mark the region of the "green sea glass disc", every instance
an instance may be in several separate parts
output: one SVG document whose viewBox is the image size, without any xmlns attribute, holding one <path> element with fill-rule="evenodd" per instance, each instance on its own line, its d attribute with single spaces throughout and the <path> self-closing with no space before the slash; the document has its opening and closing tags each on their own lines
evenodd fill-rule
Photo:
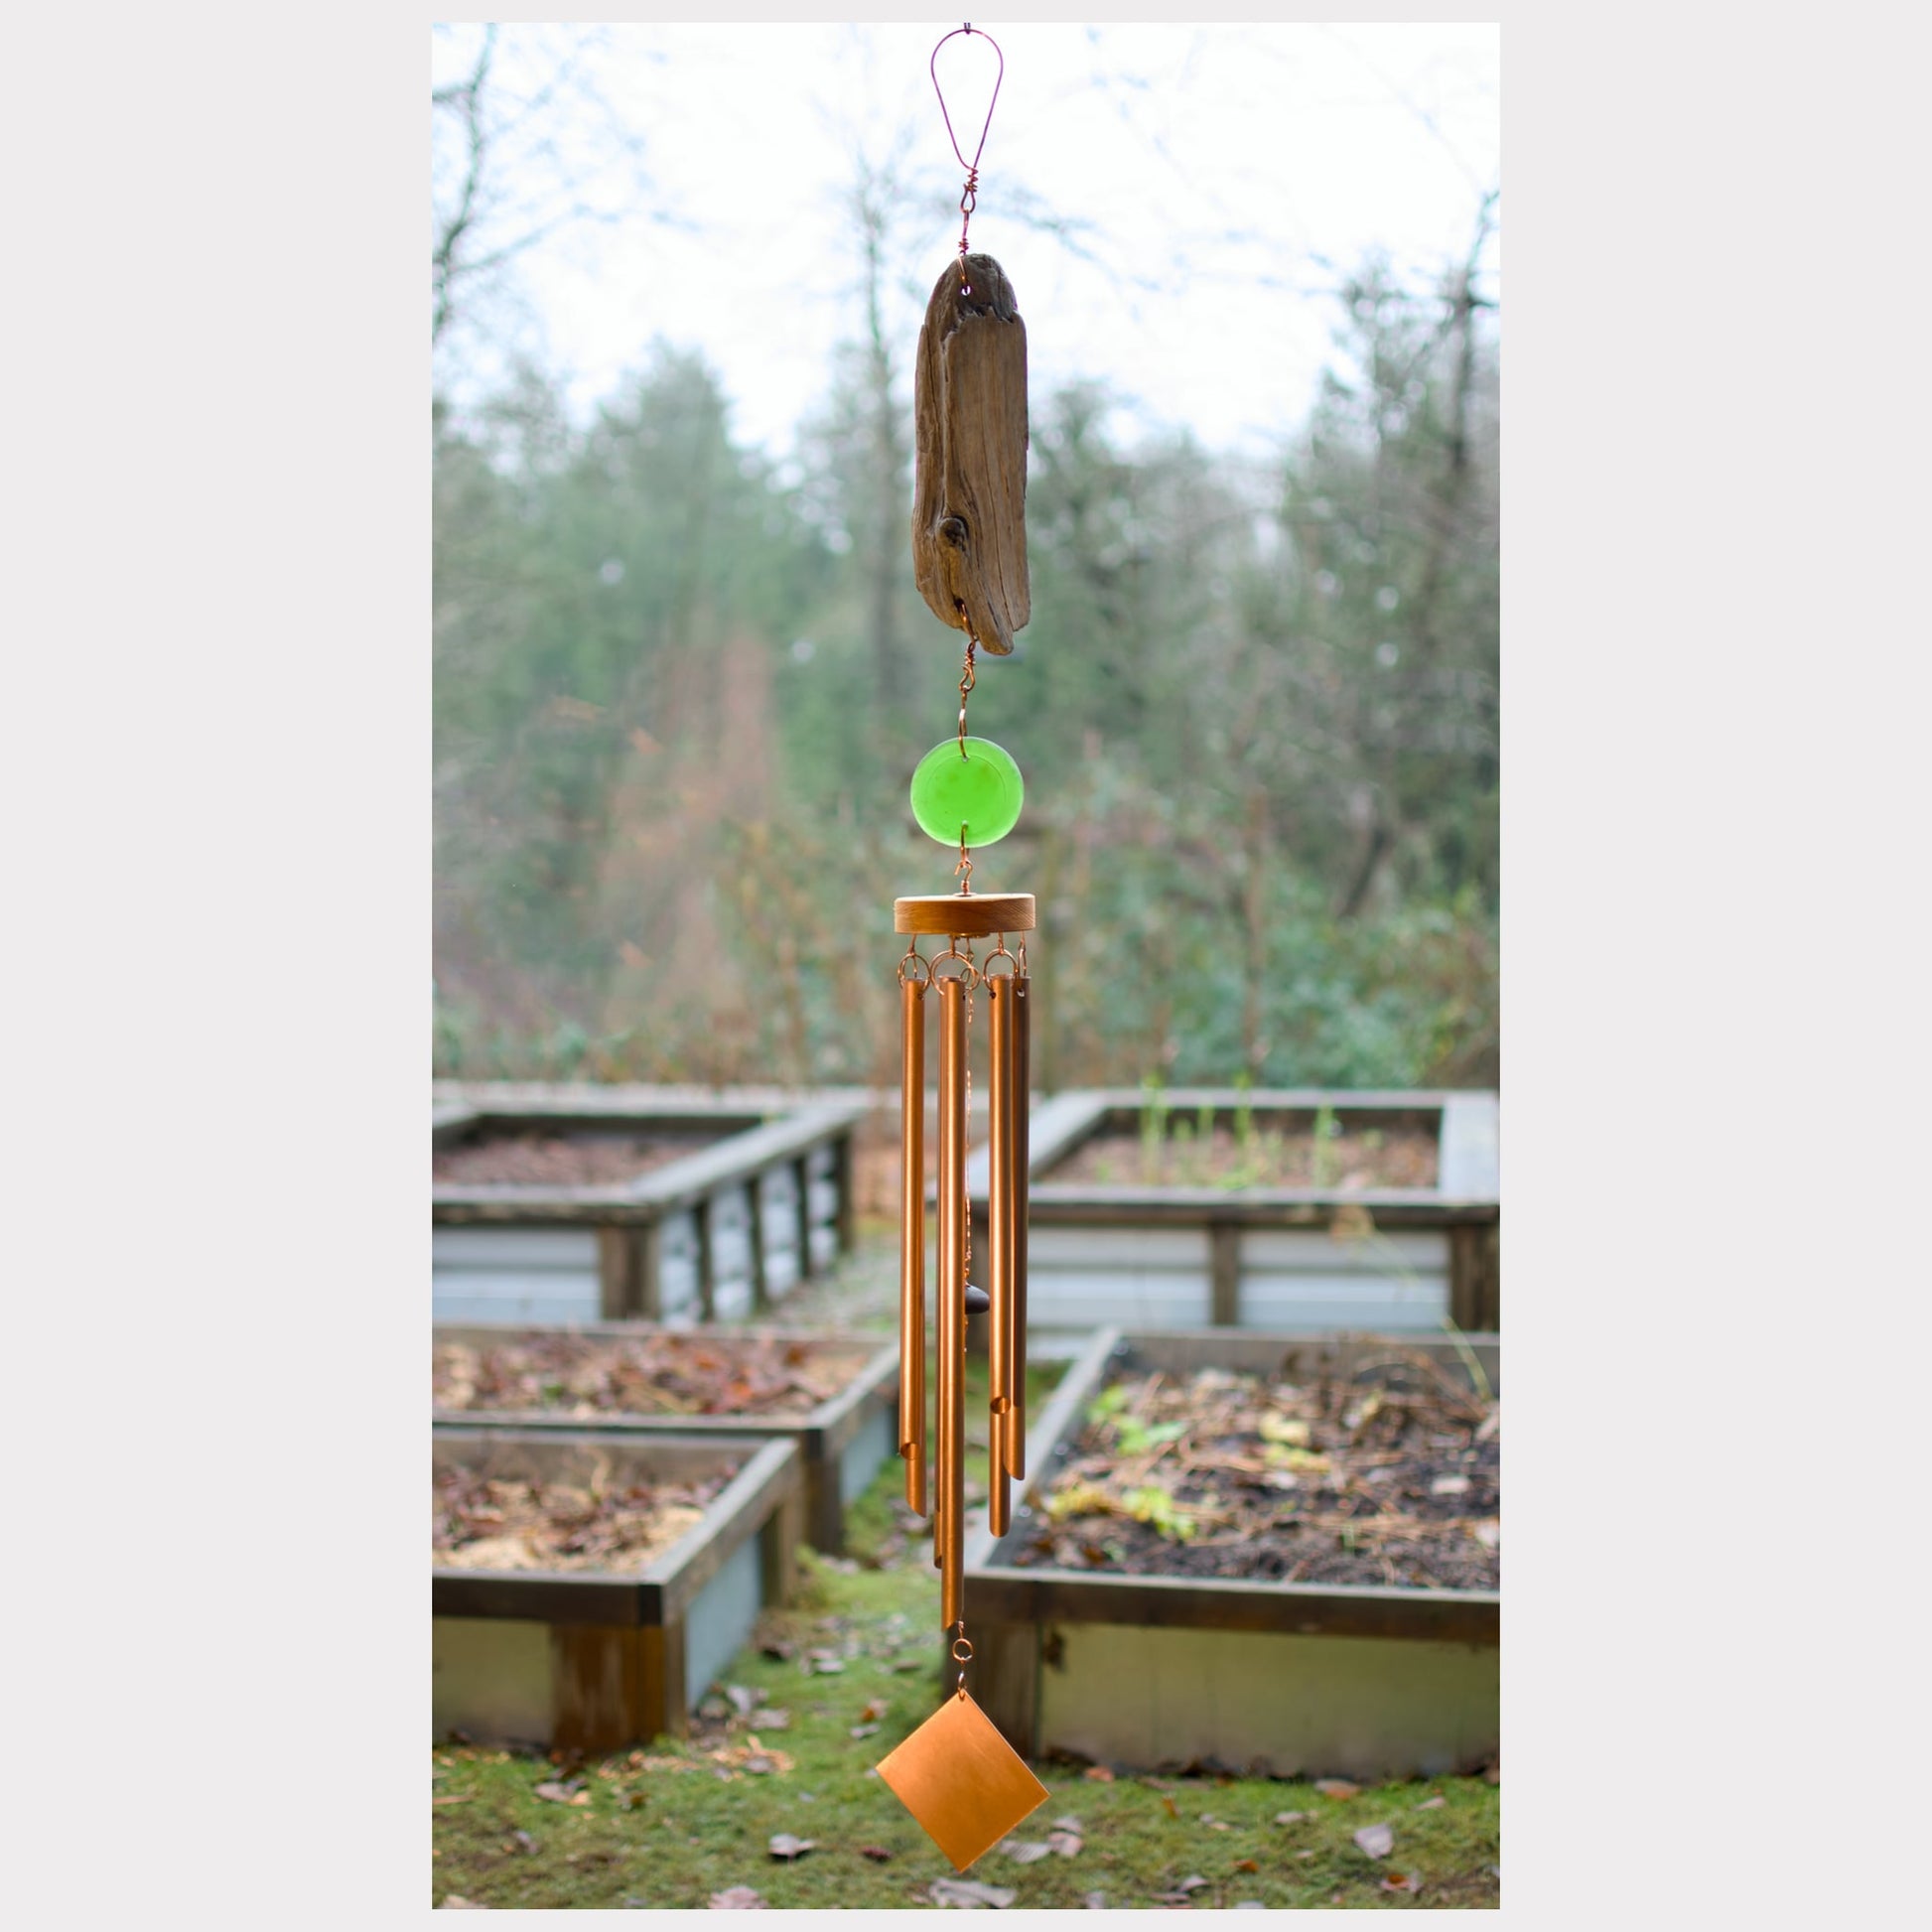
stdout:
<svg viewBox="0 0 1932 1932">
<path fill-rule="evenodd" d="M 911 779 L 910 800 L 915 819 L 925 833 L 942 844 L 957 846 L 963 835 L 968 848 L 985 847 L 1008 835 L 1019 819 L 1023 800 L 1023 777 L 1013 758 L 999 745 L 977 737 L 965 738 L 963 758 L 959 739 L 951 737 L 922 758 Z"/>
</svg>

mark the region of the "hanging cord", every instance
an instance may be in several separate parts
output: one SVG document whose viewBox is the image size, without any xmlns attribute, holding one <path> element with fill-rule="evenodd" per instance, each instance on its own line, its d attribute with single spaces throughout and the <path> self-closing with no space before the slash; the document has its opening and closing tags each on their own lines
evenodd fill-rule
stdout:
<svg viewBox="0 0 1932 1932">
<path fill-rule="evenodd" d="M 970 22 L 947 34 L 934 48 L 929 69 L 949 137 L 956 157 L 967 174 L 959 206 L 963 217 L 959 253 L 961 261 L 961 292 L 971 294 L 971 284 L 965 280 L 964 260 L 968 252 L 968 231 L 971 215 L 976 207 L 979 165 L 1004 72 L 1004 58 L 996 41 L 983 30 L 975 30 Z M 948 41 L 961 35 L 972 36 L 976 34 L 994 49 L 999 65 L 994 87 L 979 142 L 971 162 L 967 161 L 960 149 L 936 72 L 937 54 Z"/>
</svg>

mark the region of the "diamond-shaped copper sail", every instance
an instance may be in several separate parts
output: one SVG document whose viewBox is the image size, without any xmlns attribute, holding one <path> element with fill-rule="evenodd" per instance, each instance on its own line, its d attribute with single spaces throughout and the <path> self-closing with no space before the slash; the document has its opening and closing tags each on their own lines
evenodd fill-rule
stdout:
<svg viewBox="0 0 1932 1932">
<path fill-rule="evenodd" d="M 973 1700 L 962 1689 L 876 1766 L 880 1775 L 959 1871 L 963 1871 L 1042 1804 L 1049 1794 Z"/>
</svg>

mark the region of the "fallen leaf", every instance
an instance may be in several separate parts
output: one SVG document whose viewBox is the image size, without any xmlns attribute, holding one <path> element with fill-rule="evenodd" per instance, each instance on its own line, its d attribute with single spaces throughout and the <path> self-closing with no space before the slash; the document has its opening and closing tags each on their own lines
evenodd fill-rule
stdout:
<svg viewBox="0 0 1932 1932">
<path fill-rule="evenodd" d="M 473 1901 L 460 1895 L 452 1893 L 446 1896 L 442 1903 L 442 1909 L 490 1909 L 486 1905 L 479 1901 Z"/>
<path fill-rule="evenodd" d="M 877 1846 L 865 1846 L 858 1849 L 860 1856 L 878 1863 L 888 1862 L 895 1856 L 890 1850 Z"/>
<path fill-rule="evenodd" d="M 1206 1828 L 1221 1831 L 1228 1831 L 1233 1828 L 1226 1822 L 1204 1816 L 1201 1822 Z"/>
<path fill-rule="evenodd" d="M 1393 1849 L 1394 1839 L 1392 1830 L 1387 1824 L 1375 1824 L 1357 1830 L 1353 1835 L 1353 1841 L 1362 1852 L 1372 1858 L 1381 1858 L 1389 1856 Z"/>
<path fill-rule="evenodd" d="M 709 1897 L 710 1909 L 766 1909 L 766 1902 L 756 1890 L 745 1886 L 735 1886 Z"/>
<path fill-rule="evenodd" d="M 1343 1779 L 1325 1778 L 1314 1780 L 1313 1788 L 1320 1794 L 1335 1800 L 1351 1799 L 1359 1794 L 1361 1786 Z"/>
<path fill-rule="evenodd" d="M 442 1795 L 432 1796 L 432 1806 L 448 1806 L 468 1803 L 473 1801 L 473 1795 Z"/>
<path fill-rule="evenodd" d="M 1086 1768 L 1084 1775 L 1087 1780 L 1106 1783 L 1114 1781 L 1114 1775 L 1112 1771 L 1103 1765 L 1095 1764 Z"/>
<path fill-rule="evenodd" d="M 1055 1853 L 1064 1858 L 1076 1857 L 1083 1848 L 1084 1839 L 1079 1832 L 1067 1829 L 1054 1829 L 1048 1833 L 1048 1844 Z"/>
<path fill-rule="evenodd" d="M 524 1830 L 518 1829 L 512 1835 L 515 1843 L 526 1855 L 535 1855 L 538 1850 L 538 1843 L 531 1834 Z"/>
<path fill-rule="evenodd" d="M 1470 1477 L 1460 1474 L 1449 1474 L 1435 1478 L 1431 1484 L 1431 1495 L 1446 1496 L 1461 1495 L 1468 1492 L 1471 1486 Z"/>
<path fill-rule="evenodd" d="M 1191 1874 L 1175 1883 L 1174 1891 L 1182 1895 L 1205 1887 L 1209 1881 L 1199 1874 Z"/>
<path fill-rule="evenodd" d="M 1438 1793 L 1416 1805 L 1413 1809 L 1420 1811 L 1440 1808 L 1444 1808 L 1447 1803 L 1446 1797 Z"/>
<path fill-rule="evenodd" d="M 801 1839 L 787 1833 L 771 1835 L 768 1841 L 767 1851 L 771 1857 L 789 1862 L 816 1848 L 816 1841 Z"/>
<path fill-rule="evenodd" d="M 727 1697 L 740 1716 L 750 1716 L 760 1700 L 759 1693 L 742 1686 L 728 1684 L 723 1688 Z"/>
<path fill-rule="evenodd" d="M 1306 1861 L 1313 1859 L 1317 1854 L 1312 1850 L 1304 1850 L 1296 1854 L 1298 1860 Z"/>
<path fill-rule="evenodd" d="M 1236 1862 L 1234 1868 L 1241 1871 L 1250 1872 L 1257 1872 L 1259 1868 L 1258 1862 L 1252 1859 L 1244 1859 Z"/>
<path fill-rule="evenodd" d="M 817 1674 L 841 1674 L 845 1669 L 844 1661 L 837 1658 L 814 1659 L 814 1668 Z"/>
<path fill-rule="evenodd" d="M 858 1723 L 871 1724 L 881 1720 L 888 1714 L 889 1707 L 881 1700 L 874 1699 L 869 1701 L 859 1715 Z"/>
<path fill-rule="evenodd" d="M 945 1907 L 1006 1909 L 1017 1896 L 1016 1890 L 955 1878 L 939 1878 L 930 1885 L 929 1895 L 938 1906 Z"/>
<path fill-rule="evenodd" d="M 1051 1855 L 1052 1848 L 1049 1843 L 1042 1841 L 1022 1841 L 1010 1838 L 1000 1842 L 998 1849 L 1003 1855 L 1015 1862 L 1024 1865 L 1037 1861 Z"/>
<path fill-rule="evenodd" d="M 1274 1820 L 1275 1824 L 1284 1826 L 1303 1822 L 1311 1815 L 1306 1812 L 1291 1810 L 1276 1814 Z"/>
<path fill-rule="evenodd" d="M 1499 1549 L 1500 1537 L 1500 1519 L 1490 1518 L 1477 1521 L 1470 1526 L 1472 1536 L 1487 1549 Z"/>
<path fill-rule="evenodd" d="M 1082 1823 L 1077 1817 L 1069 1816 L 1063 1816 L 1052 1821 L 1054 1828 L 1060 1830 L 1076 1834 L 1083 1833 L 1084 1828 Z"/>
<path fill-rule="evenodd" d="M 632 1789 L 621 1793 L 618 1801 L 621 1809 L 627 1811 L 643 1808 L 647 1801 L 645 1792 Z"/>
<path fill-rule="evenodd" d="M 534 1797 L 551 1802 L 567 1804 L 575 1802 L 579 1792 L 578 1782 L 561 1783 L 554 1781 L 544 1781 L 534 1787 Z M 583 1796 L 588 1800 L 588 1793 Z"/>
<path fill-rule="evenodd" d="M 1087 1909 L 1106 1909 L 1106 1896 L 1104 1892 L 1096 1890 L 1085 1893 L 1082 1906 Z"/>
<path fill-rule="evenodd" d="M 1391 1873 L 1382 1880 L 1380 1889 L 1413 1894 L 1420 1892 L 1423 1882 L 1419 1873 Z"/>
<path fill-rule="evenodd" d="M 1271 1411 L 1263 1414 L 1260 1420 L 1258 1432 L 1265 1441 L 1305 1449 L 1311 1446 L 1311 1424 L 1305 1420 L 1286 1418 Z"/>
<path fill-rule="evenodd" d="M 789 1711 L 784 1709 L 761 1709 L 752 1714 L 751 1728 L 757 1732 L 771 1730 L 783 1730 L 790 1727 L 791 1718 Z"/>
<path fill-rule="evenodd" d="M 866 1723 L 852 1726 L 848 1734 L 856 1740 L 876 1733 L 883 1727 L 877 1723 Z"/>
<path fill-rule="evenodd" d="M 1161 1800 L 1163 1807 L 1171 1819 L 1178 1819 L 1178 1810 L 1174 1800 L 1172 1796 L 1164 1795 Z"/>
</svg>

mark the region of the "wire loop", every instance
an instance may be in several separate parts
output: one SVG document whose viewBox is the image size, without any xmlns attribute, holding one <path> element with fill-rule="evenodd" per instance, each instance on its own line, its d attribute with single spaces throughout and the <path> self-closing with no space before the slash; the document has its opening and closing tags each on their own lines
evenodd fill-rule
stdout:
<svg viewBox="0 0 1932 1932">
<path fill-rule="evenodd" d="M 948 33 L 935 47 L 928 67 L 955 156 L 966 171 L 966 180 L 960 203 L 962 224 L 959 252 L 961 260 L 961 293 L 971 294 L 971 286 L 964 273 L 964 263 L 968 250 L 968 233 L 971 215 L 976 207 L 979 165 L 1004 73 L 1004 58 L 997 41 L 980 29 L 977 35 L 994 49 L 998 63 L 995 84 L 980 137 L 972 160 L 968 162 L 960 149 L 936 71 L 937 55 L 946 43 L 962 34 L 971 37 L 976 31 L 968 21 L 961 28 Z"/>
</svg>

